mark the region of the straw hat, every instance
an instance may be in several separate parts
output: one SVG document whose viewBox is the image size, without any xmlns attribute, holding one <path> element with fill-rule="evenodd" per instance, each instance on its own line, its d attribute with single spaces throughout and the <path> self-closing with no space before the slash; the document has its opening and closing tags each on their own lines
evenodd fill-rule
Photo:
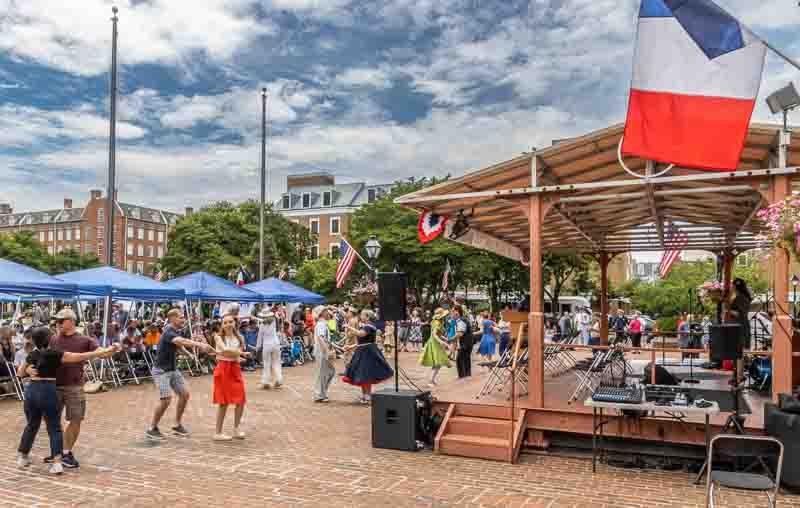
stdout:
<svg viewBox="0 0 800 508">
<path fill-rule="evenodd" d="M 448 311 L 442 308 L 437 308 L 433 315 L 433 318 L 439 320 L 437 319 L 441 319 L 445 317 L 449 314 Z"/>
<path fill-rule="evenodd" d="M 274 318 L 275 314 L 271 311 L 269 310 L 265 310 L 261 312 L 260 312 L 258 316 L 261 319 Z"/>
<path fill-rule="evenodd" d="M 75 314 L 71 309 L 67 308 L 63 308 L 55 315 L 54 320 L 68 320 L 77 321 L 77 318 Z"/>
<path fill-rule="evenodd" d="M 327 311 L 330 315 L 330 310 L 327 306 L 323 305 L 319 305 L 315 307 L 314 307 L 312 311 L 312 315 L 315 320 L 318 320 L 322 312 Z"/>
</svg>

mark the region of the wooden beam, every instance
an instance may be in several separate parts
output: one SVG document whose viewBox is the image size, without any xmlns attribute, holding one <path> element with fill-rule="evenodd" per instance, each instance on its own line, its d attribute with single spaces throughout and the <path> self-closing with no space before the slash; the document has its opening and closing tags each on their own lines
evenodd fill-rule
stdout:
<svg viewBox="0 0 800 508">
<path fill-rule="evenodd" d="M 569 216 L 568 212 L 562 209 L 563 205 L 554 207 L 554 211 L 567 222 L 574 227 L 576 231 L 594 247 L 599 250 L 599 245 L 595 239 L 590 236 L 587 232 L 583 230 L 581 226 Z"/>
<path fill-rule="evenodd" d="M 542 244 L 540 240 L 543 222 L 542 195 L 534 195 L 529 197 L 529 210 L 528 215 L 530 232 L 529 237 L 530 247 L 529 251 L 530 283 L 530 311 L 528 319 L 529 364 L 528 397 L 529 402 L 535 407 L 544 407 L 544 358 L 543 354 L 544 336 L 544 319 L 542 295 L 543 282 L 542 263 Z"/>
</svg>

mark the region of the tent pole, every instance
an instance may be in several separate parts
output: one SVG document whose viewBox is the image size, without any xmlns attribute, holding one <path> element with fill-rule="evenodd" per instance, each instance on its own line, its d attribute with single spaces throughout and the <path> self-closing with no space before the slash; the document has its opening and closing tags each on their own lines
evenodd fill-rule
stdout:
<svg viewBox="0 0 800 508">
<path fill-rule="evenodd" d="M 109 325 L 111 316 L 110 315 L 110 306 L 111 296 L 109 295 L 104 298 L 104 319 L 102 347 L 107 347 L 110 341 L 108 335 Z M 104 376 L 105 363 L 105 359 L 102 359 L 101 361 L 100 378 L 101 383 Z"/>
</svg>

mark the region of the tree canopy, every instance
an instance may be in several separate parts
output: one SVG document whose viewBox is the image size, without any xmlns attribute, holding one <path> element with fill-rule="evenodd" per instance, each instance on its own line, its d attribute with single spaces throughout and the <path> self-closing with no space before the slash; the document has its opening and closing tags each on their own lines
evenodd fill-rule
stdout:
<svg viewBox="0 0 800 508">
<path fill-rule="evenodd" d="M 169 250 L 161 262 L 161 267 L 173 276 L 178 276 L 199 271 L 203 271 L 226 277 L 243 266 L 251 273 L 258 273 L 259 251 L 259 203 L 251 200 L 238 205 L 227 202 L 218 202 L 180 219 L 169 235 Z M 266 204 L 265 211 L 265 242 L 264 275 L 275 275 L 289 266 L 297 266 L 307 258 L 314 240 L 308 229 L 289 221 Z"/>
<path fill-rule="evenodd" d="M 46 249 L 36 238 L 33 232 L 27 231 L 21 231 L 12 233 L 0 234 L 0 258 L 20 263 L 52 275 L 99 266 L 100 264 L 96 256 L 82 254 L 72 249 L 51 255 Z"/>
</svg>

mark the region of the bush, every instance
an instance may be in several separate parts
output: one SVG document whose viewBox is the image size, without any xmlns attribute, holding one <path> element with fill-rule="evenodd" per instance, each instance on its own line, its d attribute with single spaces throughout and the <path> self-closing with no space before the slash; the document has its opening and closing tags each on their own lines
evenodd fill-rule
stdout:
<svg viewBox="0 0 800 508">
<path fill-rule="evenodd" d="M 662 317 L 657 320 L 657 325 L 660 332 L 665 333 L 677 333 L 677 327 L 678 317 Z"/>
</svg>

